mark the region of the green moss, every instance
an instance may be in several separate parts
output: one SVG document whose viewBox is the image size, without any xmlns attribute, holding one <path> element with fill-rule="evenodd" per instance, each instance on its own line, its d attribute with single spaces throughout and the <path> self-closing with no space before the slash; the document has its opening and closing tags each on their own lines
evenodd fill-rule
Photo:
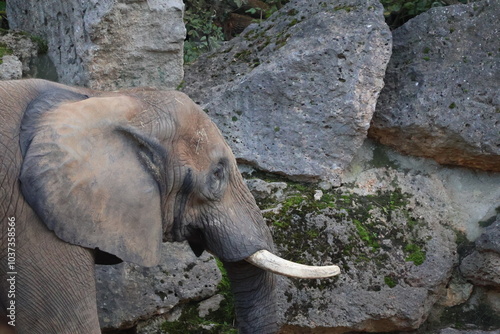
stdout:
<svg viewBox="0 0 500 334">
<path fill-rule="evenodd" d="M 32 35 L 30 35 L 30 39 L 38 46 L 38 54 L 46 54 L 48 51 L 48 45 L 46 40 L 38 36 Z"/>
<path fill-rule="evenodd" d="M 291 27 L 297 24 L 299 21 L 298 19 L 293 19 L 288 25 L 288 27 Z"/>
<path fill-rule="evenodd" d="M 459 256 L 459 259 L 462 259 L 469 254 L 470 254 L 475 247 L 475 243 L 469 240 L 468 239 L 466 235 L 463 231 L 455 230 L 456 239 L 457 247 L 457 252 Z"/>
<path fill-rule="evenodd" d="M 183 79 L 176 88 L 176 90 L 180 90 L 179 91 L 183 89 L 185 86 L 185 82 Z"/>
<path fill-rule="evenodd" d="M 377 241 L 377 235 L 374 233 L 370 231 L 358 220 L 354 219 L 353 221 L 355 225 L 359 235 L 361 239 L 362 240 L 370 247 L 374 249 L 376 249 L 380 247 L 379 243 Z"/>
<path fill-rule="evenodd" d="M 275 44 L 277 48 L 278 49 L 286 45 L 286 43 L 288 39 L 291 35 L 289 34 L 279 34 L 276 39 Z"/>
<path fill-rule="evenodd" d="M 251 51 L 249 50 L 243 50 L 237 53 L 236 53 L 234 57 L 242 61 L 248 62 L 250 59 Z"/>
<path fill-rule="evenodd" d="M 325 190 L 319 200 L 314 198 L 317 189 L 314 185 L 290 181 L 274 177 L 271 182 L 287 182 L 286 198 L 280 203 L 260 199 L 258 203 L 262 210 L 269 209 L 264 216 L 272 226 L 274 240 L 281 250 L 283 256 L 290 260 L 300 263 L 310 263 L 310 257 L 316 258 L 318 263 L 324 263 L 324 259 L 337 263 L 345 270 L 349 269 L 345 256 L 358 263 L 373 262 L 379 267 L 386 267 L 388 259 L 387 254 L 383 251 L 382 240 L 389 239 L 405 253 L 405 257 L 417 264 L 422 264 L 426 253 L 422 250 L 426 242 L 418 239 L 412 231 L 425 223 L 412 216 L 404 207 L 409 203 L 409 196 L 400 190 L 379 192 L 373 195 L 362 196 L 339 189 Z M 327 231 L 328 227 L 326 221 L 334 221 L 341 226 L 351 221 L 354 226 L 354 233 L 348 237 L 348 242 L 332 239 L 336 237 Z M 397 226 L 390 224 L 396 212 L 398 219 L 405 218 L 408 223 Z M 325 222 L 311 222 L 311 217 L 326 216 Z M 384 223 L 372 216 L 374 210 L 384 216 Z M 405 248 L 407 244 L 422 245 L 418 250 L 411 247 Z M 370 248 L 370 253 L 366 254 L 366 247 Z M 402 229 L 407 230 L 402 235 Z M 335 246 L 332 250 L 332 241 Z M 309 285 L 314 283 L 303 283 Z"/>
<path fill-rule="evenodd" d="M 388 287 L 393 288 L 397 285 L 398 281 L 394 278 L 390 276 L 386 276 L 385 275 L 384 280 L 385 283 Z"/>
<path fill-rule="evenodd" d="M 345 5 L 343 6 L 338 6 L 334 7 L 334 11 L 346 10 L 344 11 L 349 12 L 355 8 L 354 6 L 349 6 Z"/>
<path fill-rule="evenodd" d="M 483 221 L 479 221 L 478 224 L 480 226 L 484 228 L 485 227 L 487 227 L 493 224 L 496 220 L 496 215 L 491 217 L 490 218 Z"/>
<path fill-rule="evenodd" d="M 271 43 L 271 38 L 268 36 L 266 36 L 264 40 L 258 44 L 257 50 L 260 52 L 261 51 Z"/>
<path fill-rule="evenodd" d="M 417 266 L 423 264 L 426 258 L 426 254 L 418 245 L 410 243 L 411 244 L 406 245 L 404 251 L 409 254 L 407 256 L 404 261 L 412 262 Z"/>
<path fill-rule="evenodd" d="M 453 109 L 457 107 L 456 106 L 455 102 L 453 102 L 449 105 L 449 109 Z"/>
<path fill-rule="evenodd" d="M 2 57 L 6 55 L 10 55 L 13 54 L 13 50 L 8 47 L 5 43 L 0 43 L 0 65 L 2 62 Z"/>
</svg>

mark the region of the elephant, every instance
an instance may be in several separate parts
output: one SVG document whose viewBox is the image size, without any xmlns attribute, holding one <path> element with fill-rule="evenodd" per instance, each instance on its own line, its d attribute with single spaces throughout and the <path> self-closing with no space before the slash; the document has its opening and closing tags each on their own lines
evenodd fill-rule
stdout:
<svg viewBox="0 0 500 334">
<path fill-rule="evenodd" d="M 187 242 L 198 257 L 206 250 L 220 259 L 228 273 L 235 299 L 236 319 L 240 333 L 274 333 L 278 330 L 275 274 L 309 278 L 330 277 L 339 273 L 338 266 L 313 267 L 292 263 L 276 256 L 271 233 L 241 175 L 234 156 L 219 130 L 204 111 L 186 95 L 177 91 L 165 91 L 148 88 L 135 88 L 112 92 L 104 92 L 69 86 L 39 79 L 24 79 L 0 82 L 0 218 L 1 234 L 0 297 L 2 318 L 0 329 L 15 329 L 17 333 L 100 333 L 96 302 L 95 263 L 112 264 L 126 261 L 145 266 L 158 265 L 162 242 Z"/>
</svg>

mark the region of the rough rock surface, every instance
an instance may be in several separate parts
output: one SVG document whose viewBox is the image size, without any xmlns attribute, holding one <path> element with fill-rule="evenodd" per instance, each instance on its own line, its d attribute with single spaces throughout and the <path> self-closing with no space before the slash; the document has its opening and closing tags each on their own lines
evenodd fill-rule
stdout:
<svg viewBox="0 0 500 334">
<path fill-rule="evenodd" d="M 443 329 L 437 333 L 440 334 L 499 334 L 500 332 L 499 330 L 490 331 L 476 330 L 459 330 L 451 328 L 445 328 L 447 329 Z"/>
<path fill-rule="evenodd" d="M 464 169 L 443 167 L 429 159 L 402 156 L 394 151 L 367 141 L 358 153 L 345 176 L 346 185 L 336 189 L 322 190 L 322 197 L 316 196 L 320 191 L 312 189 L 304 191 L 300 185 L 289 184 L 286 188 L 270 186 L 271 194 L 281 192 L 278 200 L 280 204 L 256 196 L 263 209 L 275 208 L 265 212 L 265 217 L 272 226 L 274 238 L 283 257 L 305 263 L 321 264 L 336 263 L 341 266 L 341 275 L 335 279 L 311 281 L 280 278 L 279 283 L 282 333 L 344 333 L 358 331 L 399 333 L 421 327 L 441 304 L 454 311 L 471 296 L 472 286 L 463 280 L 450 280 L 458 262 L 456 231 L 462 231 L 474 240 L 484 231 L 477 222 L 489 219 L 500 201 L 500 176 L 485 172 L 476 172 Z M 248 185 L 260 193 L 266 188 L 262 183 L 254 181 Z M 483 302 L 477 302 L 467 310 L 486 310 Z M 436 313 L 437 323 L 441 316 Z"/>
<path fill-rule="evenodd" d="M 286 234 L 293 237 L 281 238 L 279 229 L 274 229 L 281 253 L 287 258 L 292 249 L 300 248 L 305 254 L 301 261 L 318 264 L 329 262 L 338 263 L 343 271 L 337 279 L 312 282 L 282 279 L 280 287 L 284 324 L 282 333 L 319 333 L 323 332 L 342 333 L 354 331 L 384 332 L 416 329 L 425 321 L 449 279 L 456 260 L 456 249 L 454 233 L 443 226 L 443 221 L 426 219 L 416 214 L 420 205 L 412 198 L 406 199 L 407 193 L 400 193 L 398 180 L 402 175 L 393 171 L 377 170 L 378 177 L 387 173 L 375 187 L 365 195 L 355 195 L 356 189 L 344 188 L 333 206 L 337 208 L 324 209 L 316 213 L 307 214 L 304 220 L 294 220 L 292 226 L 286 226 Z M 299 244 L 289 240 L 302 235 Z M 338 200 L 344 199 L 345 208 Z M 366 213 L 359 212 L 367 209 Z"/>
<path fill-rule="evenodd" d="M 463 275 L 475 285 L 486 286 L 493 288 L 500 288 L 500 214 L 495 223 L 487 227 L 482 235 L 475 241 L 475 250 L 471 254 L 464 258 L 460 266 L 460 269 Z"/>
<path fill-rule="evenodd" d="M 186 69 L 184 91 L 203 106 L 225 135 L 237 158 L 263 170 L 289 175 L 298 179 L 325 179 L 338 184 L 340 174 L 364 140 L 383 81 L 384 72 L 391 53 L 391 36 L 382 14 L 382 7 L 378 1 L 353 0 L 335 1 L 322 1 L 292 0 L 267 20 L 257 25 L 251 25 L 238 37 L 233 39 L 213 53 L 204 56 Z"/>
<path fill-rule="evenodd" d="M 6 55 L 2 57 L 2 61 L 0 65 L 0 80 L 5 80 L 20 79 L 22 75 L 22 63 L 17 56 L 10 55 Z"/>
<path fill-rule="evenodd" d="M 216 288 L 221 279 L 221 275 L 213 257 L 205 252 L 199 259 L 195 256 L 187 244 L 175 243 L 164 243 L 162 251 L 162 260 L 159 266 L 148 268 L 126 263 L 110 266 L 97 266 L 96 272 L 98 309 L 101 328 L 125 328 L 132 327 L 137 321 L 166 313 L 179 304 L 191 300 L 199 300 L 206 299 L 216 293 Z"/>
<path fill-rule="evenodd" d="M 500 254 L 500 215 L 498 215 L 495 222 L 493 222 L 490 226 L 486 227 L 482 235 L 475 242 L 477 250 L 484 252 L 491 251 Z"/>
<path fill-rule="evenodd" d="M 127 0 L 81 1 L 77 0 L 59 1 L 36 1 L 12 0 L 7 3 L 7 11 L 11 29 L 27 31 L 41 36 L 48 41 L 49 54 L 58 71 L 60 81 L 64 83 L 87 86 L 97 89 L 111 89 L 144 85 L 168 88 L 174 88 L 180 83 L 183 75 L 182 62 L 182 52 L 185 29 L 182 17 L 184 5 L 181 0 Z"/>
<path fill-rule="evenodd" d="M 460 267 L 464 276 L 476 285 L 482 285 L 487 286 L 500 287 L 500 254 L 491 252 L 478 252 L 476 251 L 463 260 Z"/>
<path fill-rule="evenodd" d="M 500 171 L 500 77 L 500 28 L 497 23 L 500 19 L 500 2 L 496 0 L 487 0 L 464 5 L 457 5 L 432 9 L 411 20 L 393 32 L 393 54 L 387 69 L 384 88 L 380 96 L 369 133 L 372 137 L 409 155 L 431 157 L 440 163 L 466 166 L 485 170 Z"/>
<path fill-rule="evenodd" d="M 29 71 L 29 66 L 32 59 L 38 55 L 39 49 L 38 45 L 30 37 L 25 34 L 17 32 L 6 31 L 0 31 L 0 44 L 5 46 L 12 50 L 12 55 L 16 56 L 22 63 L 22 68 L 21 68 L 23 75 Z M 21 78 L 21 75 L 14 77 L 9 78 L 11 79 L 17 79 Z"/>
</svg>

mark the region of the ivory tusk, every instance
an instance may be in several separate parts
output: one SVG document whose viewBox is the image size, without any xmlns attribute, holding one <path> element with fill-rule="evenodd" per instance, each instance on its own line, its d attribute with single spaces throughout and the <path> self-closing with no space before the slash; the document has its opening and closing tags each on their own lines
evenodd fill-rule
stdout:
<svg viewBox="0 0 500 334">
<path fill-rule="evenodd" d="M 319 278 L 327 278 L 340 274 L 340 269 L 337 265 L 323 266 L 311 266 L 299 264 L 283 259 L 266 250 L 259 250 L 245 259 L 248 262 L 262 269 L 281 275 L 298 278 L 308 278 L 312 279 Z"/>
</svg>

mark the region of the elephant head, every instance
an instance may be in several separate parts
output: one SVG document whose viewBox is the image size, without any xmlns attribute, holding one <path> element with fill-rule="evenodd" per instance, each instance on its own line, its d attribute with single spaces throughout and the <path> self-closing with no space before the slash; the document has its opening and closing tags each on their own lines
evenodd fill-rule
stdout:
<svg viewBox="0 0 500 334">
<path fill-rule="evenodd" d="M 273 272 L 286 275 L 304 277 L 326 277 L 338 274 L 338 266 L 315 268 L 292 264 L 273 255 L 272 237 L 252 196 L 239 173 L 235 158 L 216 126 L 202 110 L 183 93 L 173 91 L 133 90 L 116 93 L 100 93 L 53 86 L 43 90 L 28 105 L 21 124 L 20 143 L 23 160 L 20 176 L 21 190 L 26 200 L 49 229 L 66 242 L 112 254 L 123 260 L 151 267 L 159 262 L 161 241 L 188 241 L 195 254 L 200 255 L 205 249 L 221 259 L 228 271 L 236 301 L 237 319 L 242 333 L 271 333 L 277 331 Z"/>
</svg>

